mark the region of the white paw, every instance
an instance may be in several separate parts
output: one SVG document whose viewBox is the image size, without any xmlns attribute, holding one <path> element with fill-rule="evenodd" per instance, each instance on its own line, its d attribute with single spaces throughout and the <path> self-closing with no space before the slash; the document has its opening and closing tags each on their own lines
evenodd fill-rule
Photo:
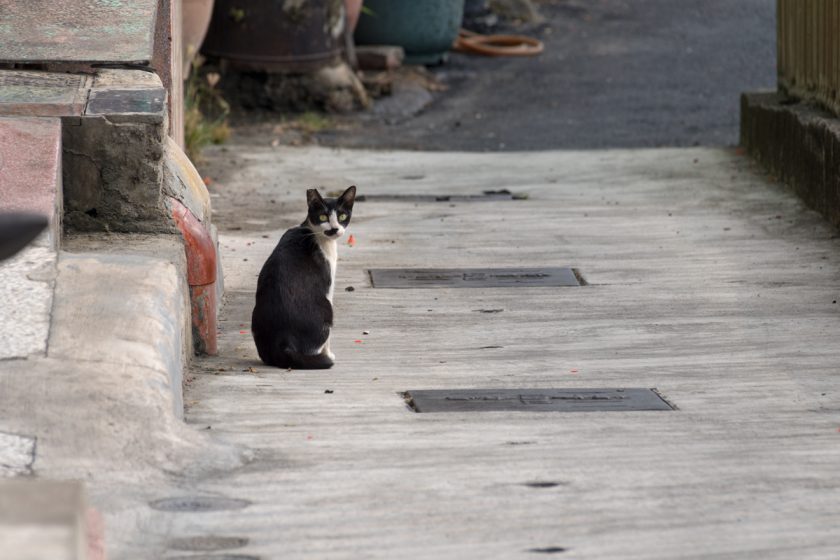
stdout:
<svg viewBox="0 0 840 560">
<path fill-rule="evenodd" d="M 332 361 L 335 361 L 336 357 L 335 358 L 335 354 L 330 351 L 327 351 L 326 354 Z"/>
</svg>

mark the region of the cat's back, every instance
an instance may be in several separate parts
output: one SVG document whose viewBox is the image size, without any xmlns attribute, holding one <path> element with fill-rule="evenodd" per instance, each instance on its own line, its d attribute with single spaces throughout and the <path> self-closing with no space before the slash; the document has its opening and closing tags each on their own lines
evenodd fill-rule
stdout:
<svg viewBox="0 0 840 560">
<path fill-rule="evenodd" d="M 263 272 L 267 272 L 279 265 L 281 269 L 279 273 L 294 265 L 304 265 L 309 261 L 315 261 L 317 244 L 311 231 L 307 228 L 300 226 L 287 230 L 281 238 L 263 267 Z"/>
<path fill-rule="evenodd" d="M 274 287 L 298 285 L 300 288 L 300 282 L 305 282 L 313 287 L 319 286 L 329 281 L 329 268 L 310 229 L 302 226 L 298 226 L 287 230 L 281 238 L 260 272 L 258 283 L 258 291 Z"/>
</svg>

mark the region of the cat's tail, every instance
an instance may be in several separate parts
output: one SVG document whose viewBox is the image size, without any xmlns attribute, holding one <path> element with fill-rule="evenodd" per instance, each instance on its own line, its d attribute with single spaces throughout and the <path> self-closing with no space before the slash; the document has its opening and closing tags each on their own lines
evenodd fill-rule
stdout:
<svg viewBox="0 0 840 560">
<path fill-rule="evenodd" d="M 308 355 L 286 349 L 284 353 L 287 360 L 288 366 L 294 369 L 329 369 L 334 365 L 334 361 L 325 353 L 313 355 Z"/>
</svg>

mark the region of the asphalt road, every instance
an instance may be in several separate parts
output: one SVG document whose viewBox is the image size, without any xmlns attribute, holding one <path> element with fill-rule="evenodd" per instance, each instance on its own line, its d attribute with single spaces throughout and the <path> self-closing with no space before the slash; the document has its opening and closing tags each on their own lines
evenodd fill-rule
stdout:
<svg viewBox="0 0 840 560">
<path fill-rule="evenodd" d="M 453 54 L 450 63 L 433 71 L 450 89 L 436 95 L 435 101 L 420 114 L 397 125 L 360 115 L 344 121 L 338 130 L 324 130 L 316 136 L 320 144 L 354 147 L 477 151 L 731 145 L 737 143 L 740 92 L 775 87 L 775 2 L 771 0 L 700 0 L 696 1 L 652 0 L 545 0 L 538 2 L 546 23 L 518 30 L 539 37 L 546 42 L 546 51 L 536 59 L 490 58 Z"/>
</svg>

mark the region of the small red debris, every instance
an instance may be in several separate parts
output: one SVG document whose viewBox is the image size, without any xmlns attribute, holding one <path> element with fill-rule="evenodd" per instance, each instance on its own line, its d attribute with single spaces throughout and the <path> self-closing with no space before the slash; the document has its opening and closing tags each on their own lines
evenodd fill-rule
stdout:
<svg viewBox="0 0 840 560">
<path fill-rule="evenodd" d="M 313 436 L 311 435 L 307 435 L 307 439 L 306 437 L 307 440 L 312 440 L 313 438 Z"/>
<path fill-rule="evenodd" d="M 576 369 L 572 369 L 571 368 L 570 373 L 578 373 L 578 370 Z"/>
<path fill-rule="evenodd" d="M 239 333 L 242 334 L 248 334 L 248 331 L 246 330 L 240 330 Z"/>
<path fill-rule="evenodd" d="M 213 182 L 212 178 L 208 176 L 203 177 L 203 181 L 206 186 L 210 186 Z"/>
<path fill-rule="evenodd" d="M 355 246 L 356 242 L 355 236 L 352 234 L 351 234 L 348 239 L 347 242 L 348 246 L 353 247 Z"/>
<path fill-rule="evenodd" d="M 355 339 L 357 340 L 354 340 L 354 343 L 358 344 L 362 344 L 363 342 L 363 341 L 359 339 Z"/>
</svg>

